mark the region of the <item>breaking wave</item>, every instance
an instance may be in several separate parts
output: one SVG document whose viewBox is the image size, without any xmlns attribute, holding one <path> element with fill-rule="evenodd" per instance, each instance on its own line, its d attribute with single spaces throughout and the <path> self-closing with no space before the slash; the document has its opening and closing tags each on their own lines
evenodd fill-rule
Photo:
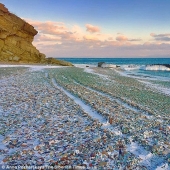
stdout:
<svg viewBox="0 0 170 170">
<path fill-rule="evenodd" d="M 145 70 L 148 70 L 153 71 L 151 70 L 158 71 L 170 71 L 170 65 L 166 64 L 167 65 L 147 65 L 145 68 Z"/>
<path fill-rule="evenodd" d="M 121 68 L 128 71 L 129 69 L 129 71 L 132 70 L 142 70 L 157 71 L 170 71 L 170 64 L 165 64 L 159 65 L 161 64 L 157 64 L 153 65 L 122 65 Z"/>
</svg>

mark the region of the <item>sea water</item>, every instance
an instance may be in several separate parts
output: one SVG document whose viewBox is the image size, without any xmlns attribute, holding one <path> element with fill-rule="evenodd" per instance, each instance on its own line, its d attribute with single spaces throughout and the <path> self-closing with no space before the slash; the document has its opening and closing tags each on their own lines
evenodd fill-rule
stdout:
<svg viewBox="0 0 170 170">
<path fill-rule="evenodd" d="M 118 65 L 123 69 L 124 69 L 126 73 L 130 75 L 131 74 L 138 76 L 142 76 L 150 78 L 158 78 L 156 79 L 164 78 L 164 80 L 170 81 L 170 68 L 160 67 L 159 65 L 164 64 L 170 64 L 170 58 L 58 58 L 70 62 L 74 64 L 79 64 L 96 65 L 97 67 L 98 62 L 104 62 L 107 64 L 113 64 Z M 159 64 L 158 66 L 155 67 L 151 66 L 151 67 L 148 65 L 156 65 Z"/>
<path fill-rule="evenodd" d="M 170 64 L 170 58 L 58 58 L 60 59 L 71 62 L 74 64 L 97 64 L 99 62 L 104 62 L 109 64 L 126 65 L 124 64 L 128 65 L 130 64 L 141 65 L 158 64 Z"/>
</svg>

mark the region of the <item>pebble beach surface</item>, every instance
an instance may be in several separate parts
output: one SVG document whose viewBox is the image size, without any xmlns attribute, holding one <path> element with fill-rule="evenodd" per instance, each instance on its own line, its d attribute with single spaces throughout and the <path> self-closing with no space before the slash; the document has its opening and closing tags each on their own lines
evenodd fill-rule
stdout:
<svg viewBox="0 0 170 170">
<path fill-rule="evenodd" d="M 157 90 L 152 86 L 142 80 L 131 77 L 127 77 L 121 74 L 119 69 L 90 68 L 37 66 L 21 67 L 6 67 L 0 68 L 0 166 L 17 166 L 21 165 L 34 166 L 50 166 L 56 169 L 129 169 L 167 170 L 170 169 L 170 96 L 163 91 Z M 161 86 L 161 83 L 154 81 L 154 84 Z M 169 85 L 165 87 L 169 90 Z"/>
</svg>

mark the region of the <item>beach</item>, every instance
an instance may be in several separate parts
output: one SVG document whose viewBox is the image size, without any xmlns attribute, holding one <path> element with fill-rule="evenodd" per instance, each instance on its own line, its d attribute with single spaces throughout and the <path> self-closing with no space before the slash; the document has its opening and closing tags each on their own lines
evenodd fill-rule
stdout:
<svg viewBox="0 0 170 170">
<path fill-rule="evenodd" d="M 131 74 L 127 74 L 120 68 L 101 68 L 78 64 L 74 67 L 23 65 L 18 66 L 0 65 L 0 113 L 1 117 L 0 128 L 0 166 L 28 165 L 29 166 L 51 166 L 62 169 L 66 168 L 89 169 L 131 169 L 166 170 L 170 169 L 170 92 L 169 81 L 164 80 L 150 79 L 147 77 L 138 76 Z"/>
</svg>

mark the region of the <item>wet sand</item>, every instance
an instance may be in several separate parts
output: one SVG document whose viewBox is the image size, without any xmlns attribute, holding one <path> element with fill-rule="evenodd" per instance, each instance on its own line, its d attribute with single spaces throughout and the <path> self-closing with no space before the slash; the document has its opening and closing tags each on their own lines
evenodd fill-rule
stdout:
<svg viewBox="0 0 170 170">
<path fill-rule="evenodd" d="M 21 68 L 17 70 L 14 68 L 0 69 L 1 73 L 0 82 L 0 113 L 1 117 L 0 130 L 0 165 L 33 165 L 42 166 L 48 165 L 65 168 L 71 166 L 92 169 L 96 168 L 113 169 L 157 169 L 168 169 L 170 161 L 169 157 L 170 151 L 170 132 L 169 105 L 170 97 L 165 94 L 155 91 L 141 82 L 135 79 L 121 76 L 115 71 L 110 69 L 57 67 L 56 68 L 31 66 L 31 68 Z M 157 103 L 157 105 L 152 104 Z"/>
</svg>

